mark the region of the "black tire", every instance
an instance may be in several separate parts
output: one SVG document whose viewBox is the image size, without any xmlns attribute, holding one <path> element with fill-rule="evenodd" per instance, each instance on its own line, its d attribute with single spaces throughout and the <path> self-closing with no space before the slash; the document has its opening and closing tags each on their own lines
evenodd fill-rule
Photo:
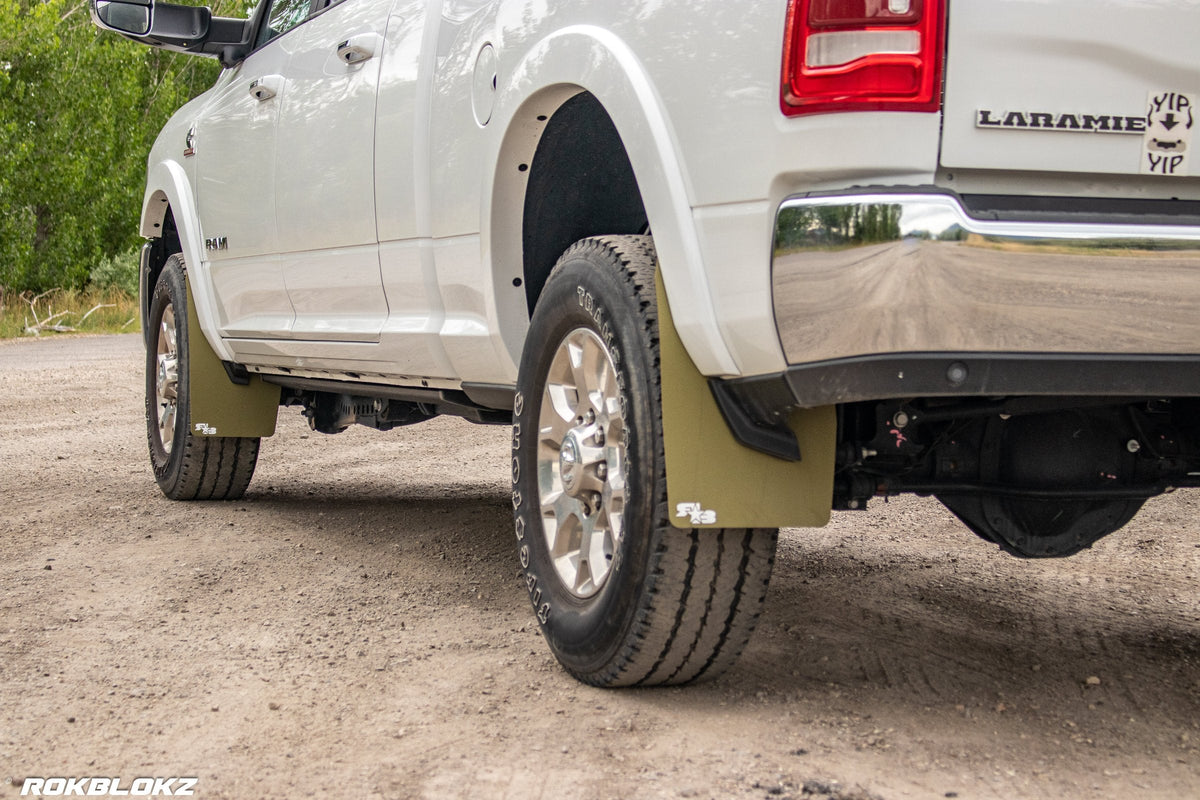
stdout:
<svg viewBox="0 0 1200 800">
<path fill-rule="evenodd" d="M 167 497 L 174 500 L 230 500 L 242 497 L 253 475 L 258 456 L 260 440 L 256 438 L 210 437 L 195 436 L 189 426 L 189 399 L 191 391 L 188 366 L 188 302 L 183 257 L 177 253 L 168 259 L 153 289 L 148 314 L 146 377 L 146 422 L 151 463 L 157 484 Z"/>
<path fill-rule="evenodd" d="M 649 235 L 583 239 L 565 251 L 548 280 L 533 316 L 521 362 L 514 413 L 513 458 L 513 498 L 519 557 L 529 594 L 546 641 L 562 665 L 579 680 L 597 686 L 680 684 L 717 676 L 737 660 L 760 615 L 774 561 L 776 529 L 680 530 L 670 525 L 662 439 L 654 246 Z M 586 383 L 585 400 L 576 390 Z"/>
</svg>

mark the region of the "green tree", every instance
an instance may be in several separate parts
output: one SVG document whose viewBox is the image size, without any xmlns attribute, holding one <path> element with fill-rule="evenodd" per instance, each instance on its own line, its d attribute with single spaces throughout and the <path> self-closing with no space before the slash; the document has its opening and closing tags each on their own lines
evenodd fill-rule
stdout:
<svg viewBox="0 0 1200 800">
<path fill-rule="evenodd" d="M 0 0 L 0 285 L 15 290 L 81 287 L 100 260 L 126 252 L 138 244 L 137 226 L 144 187 L 146 159 L 158 130 L 175 109 L 212 83 L 220 66 L 215 61 L 154 50 L 93 27 L 86 3 L 78 0 Z"/>
</svg>

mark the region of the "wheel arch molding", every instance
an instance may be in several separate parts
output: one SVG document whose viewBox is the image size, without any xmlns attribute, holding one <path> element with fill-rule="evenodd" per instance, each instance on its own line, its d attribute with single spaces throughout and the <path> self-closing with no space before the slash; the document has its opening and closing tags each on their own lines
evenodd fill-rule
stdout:
<svg viewBox="0 0 1200 800">
<path fill-rule="evenodd" d="M 213 292 L 203 245 L 203 237 L 193 185 L 182 164 L 169 160 L 151 164 L 148 172 L 139 232 L 148 239 L 160 238 L 164 235 L 169 217 L 173 222 L 180 250 L 184 257 L 194 298 L 193 312 L 211 348 L 222 361 L 234 361 L 233 357 L 217 333 L 219 327 L 216 300 Z"/>
<path fill-rule="evenodd" d="M 500 332 L 515 361 L 519 358 L 530 315 L 546 273 L 562 250 L 553 246 L 569 232 L 576 235 L 565 244 L 588 235 L 638 233 L 644 230 L 590 230 L 587 224 L 572 225 L 562 210 L 543 207 L 552 176 L 573 174 L 570 164 L 560 160 L 578 158 L 574 148 L 553 154 L 541 145 L 554 142 L 555 125 L 607 118 L 628 163 L 632 187 L 619 170 L 608 171 L 618 192 L 636 189 L 638 198 L 625 201 L 616 216 L 628 223 L 639 205 L 656 240 L 667 291 L 677 312 L 677 324 L 689 352 L 705 374 L 737 374 L 737 365 L 720 335 L 691 204 L 686 174 L 669 120 L 652 81 L 629 46 L 612 32 L 591 26 L 572 26 L 555 32 L 523 53 L 516 63 L 502 64 L 497 106 L 489 125 L 504 131 L 487 144 L 483 162 L 496 165 L 485 177 L 481 225 L 483 254 L 496 288 L 521 284 L 527 290 L 496 306 Z M 531 205 L 549 212 L 549 226 L 529 226 L 525 221 Z M 602 152 L 614 153 L 613 142 L 603 135 L 597 139 Z M 574 208 L 585 211 L 590 206 L 585 201 Z M 530 199 L 530 189 L 543 193 Z"/>
</svg>

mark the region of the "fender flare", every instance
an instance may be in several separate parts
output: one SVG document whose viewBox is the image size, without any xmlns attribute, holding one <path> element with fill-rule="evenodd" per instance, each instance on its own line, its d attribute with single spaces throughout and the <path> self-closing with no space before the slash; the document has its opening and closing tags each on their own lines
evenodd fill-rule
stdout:
<svg viewBox="0 0 1200 800">
<path fill-rule="evenodd" d="M 163 221 L 168 208 L 172 211 L 188 273 L 188 282 L 194 297 L 192 312 L 212 350 L 221 361 L 233 361 L 233 355 L 218 334 L 219 326 L 216 311 L 217 306 L 209 274 L 209 263 L 204 258 L 203 236 L 194 199 L 195 195 L 188 174 L 182 165 L 174 161 L 161 161 L 150 165 L 147 176 L 147 189 L 144 196 L 140 234 L 147 238 L 161 237 Z"/>
<path fill-rule="evenodd" d="M 510 283 L 522 274 L 522 220 L 528 172 L 518 171 L 517 165 L 530 163 L 545 125 L 538 117 L 548 117 L 569 98 L 585 90 L 593 94 L 611 117 L 628 154 L 652 228 L 666 287 L 682 341 L 698 368 L 707 375 L 738 375 L 737 363 L 720 335 L 683 167 L 678 157 L 676 138 L 654 86 L 633 51 L 615 34 L 599 27 L 580 25 L 561 29 L 529 49 L 516 64 L 505 66 L 491 123 L 504 131 L 502 136 L 488 138 L 483 161 L 496 167 L 484 176 L 481 215 L 481 255 L 492 271 L 488 301 L 496 310 L 498 327 L 509 351 L 518 362 L 528 323 L 527 309 L 520 305 L 496 303 L 495 287 Z"/>
</svg>

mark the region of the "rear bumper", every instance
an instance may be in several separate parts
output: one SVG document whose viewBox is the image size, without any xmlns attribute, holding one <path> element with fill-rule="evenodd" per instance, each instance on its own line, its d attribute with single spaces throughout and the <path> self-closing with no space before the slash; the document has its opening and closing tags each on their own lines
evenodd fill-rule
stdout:
<svg viewBox="0 0 1200 800">
<path fill-rule="evenodd" d="M 777 374 L 727 380 L 711 379 L 711 385 L 729 419 L 741 415 L 752 425 L 772 425 L 793 406 L 812 407 L 860 401 L 933 397 L 1054 396 L 1063 397 L 1145 398 L 1200 397 L 1200 355 L 1096 356 L 1048 354 L 984 354 L 943 352 L 892 354 L 843 359 L 793 366 Z"/>
<path fill-rule="evenodd" d="M 914 353 L 1187 355 L 1200 353 L 1200 227 L 1185 226 L 994 221 L 972 218 L 953 194 L 875 194 L 791 199 L 778 211 L 772 275 L 773 306 L 780 340 L 789 365 Z"/>
<path fill-rule="evenodd" d="M 971 217 L 952 194 L 878 193 L 788 200 L 778 211 L 771 287 L 777 328 L 789 367 L 782 373 L 715 382 L 714 389 L 736 401 L 751 420 L 766 424 L 786 408 L 894 398 L 1015 395 L 1146 397 L 1200 396 L 1200 227 L 1175 225 L 1073 224 L 981 220 Z"/>
</svg>

